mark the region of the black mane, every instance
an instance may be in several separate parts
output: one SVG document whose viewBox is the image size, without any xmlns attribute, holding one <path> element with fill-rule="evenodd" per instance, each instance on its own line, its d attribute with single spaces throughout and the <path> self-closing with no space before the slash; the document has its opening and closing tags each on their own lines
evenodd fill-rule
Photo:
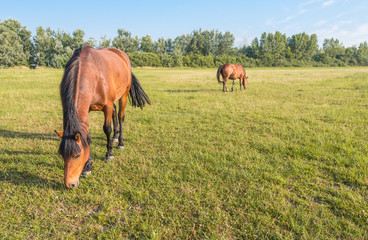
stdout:
<svg viewBox="0 0 368 240">
<path fill-rule="evenodd" d="M 80 54 L 82 50 L 82 47 L 74 51 L 73 55 L 66 65 L 64 73 L 60 87 L 60 94 L 62 102 L 63 110 L 63 122 L 64 134 L 62 138 L 61 143 L 59 147 L 59 152 L 64 158 L 73 157 L 77 154 L 79 154 L 81 150 L 74 138 L 75 133 L 81 132 L 82 142 L 85 147 L 88 143 L 82 131 L 80 121 L 75 104 L 76 86 L 78 78 Z"/>
</svg>

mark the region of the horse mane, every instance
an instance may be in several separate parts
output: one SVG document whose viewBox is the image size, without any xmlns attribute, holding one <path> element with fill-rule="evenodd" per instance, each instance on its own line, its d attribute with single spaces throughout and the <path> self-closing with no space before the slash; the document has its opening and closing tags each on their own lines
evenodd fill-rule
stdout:
<svg viewBox="0 0 368 240">
<path fill-rule="evenodd" d="M 70 60 L 66 63 L 64 74 L 60 86 L 60 94 L 62 102 L 63 112 L 63 122 L 64 134 L 61 141 L 59 148 L 59 154 L 66 158 L 70 157 L 74 157 L 73 155 L 81 152 L 81 150 L 74 138 L 74 136 L 77 132 L 81 133 L 81 138 L 83 146 L 87 146 L 88 141 L 82 132 L 80 121 L 75 104 L 76 88 L 79 72 L 79 64 L 80 54 L 83 48 L 84 47 L 78 48 L 80 49 L 75 50 Z"/>
</svg>

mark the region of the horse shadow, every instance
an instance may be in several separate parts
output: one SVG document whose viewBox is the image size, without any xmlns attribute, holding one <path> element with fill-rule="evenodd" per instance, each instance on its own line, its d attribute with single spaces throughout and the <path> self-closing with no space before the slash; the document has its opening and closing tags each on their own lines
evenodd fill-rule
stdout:
<svg viewBox="0 0 368 240">
<path fill-rule="evenodd" d="M 0 136 L 4 137 L 5 138 L 15 138 L 20 139 L 18 138 L 29 139 L 48 140 L 59 141 L 59 137 L 54 133 L 37 133 L 21 132 L 8 130 L 4 129 L 0 129 Z"/>
<path fill-rule="evenodd" d="M 190 93 L 207 92 L 219 92 L 219 90 L 217 89 L 168 89 L 166 90 L 159 90 L 159 92 L 174 93 Z"/>
<path fill-rule="evenodd" d="M 9 166 L 10 164 L 10 169 L 0 171 L 0 182 L 7 182 L 11 183 L 15 185 L 29 186 L 33 186 L 45 188 L 51 188 L 55 190 L 63 189 L 63 185 L 61 182 L 44 178 L 39 175 L 36 175 L 26 170 L 20 170 L 12 166 L 21 160 L 15 159 L 20 155 L 29 155 L 33 158 L 37 158 L 37 156 L 48 155 L 52 156 L 52 153 L 46 153 L 27 151 L 15 151 L 4 149 L 6 150 L 0 150 L 0 164 L 4 162 L 4 166 Z M 32 168 L 40 168 L 46 171 L 57 168 L 62 172 L 63 168 L 62 164 L 58 164 L 46 161 L 42 158 L 38 160 L 32 160 L 34 167 Z"/>
<path fill-rule="evenodd" d="M 20 171 L 15 169 L 11 169 L 8 171 L 0 171 L 0 182 L 6 182 L 10 183 L 14 185 L 25 186 L 33 186 L 45 188 L 50 188 L 56 190 L 60 190 L 64 188 L 63 182 L 43 178 L 37 175 L 30 173 L 26 171 Z"/>
<path fill-rule="evenodd" d="M 56 151 L 55 153 L 30 150 L 31 151 L 23 150 L 14 150 L 10 149 L 3 147 L 5 148 L 0 148 L 0 163 L 6 164 L 3 166 L 10 166 L 10 169 L 5 170 L 3 169 L 0 170 L 0 182 L 8 182 L 15 185 L 31 186 L 35 186 L 45 188 L 51 188 L 55 190 L 63 189 L 63 185 L 61 182 L 44 178 L 38 175 L 31 173 L 26 170 L 20 170 L 11 166 L 20 161 L 18 156 L 28 156 L 25 158 L 30 159 L 31 157 L 32 165 L 46 169 L 53 169 L 56 167 L 62 169 L 61 165 L 50 162 L 46 160 L 44 156 L 49 156 L 56 159 Z M 43 141 L 48 140 L 55 141 L 59 141 L 59 139 L 55 134 L 51 133 L 33 133 L 13 131 L 4 129 L 0 129 L 0 136 L 6 139 L 14 139 L 37 140 L 41 140 Z"/>
</svg>

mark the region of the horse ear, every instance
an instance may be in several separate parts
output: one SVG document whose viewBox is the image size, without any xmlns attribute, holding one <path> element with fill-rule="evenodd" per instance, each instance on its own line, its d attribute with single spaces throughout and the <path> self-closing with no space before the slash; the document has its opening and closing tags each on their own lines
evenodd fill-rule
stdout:
<svg viewBox="0 0 368 240">
<path fill-rule="evenodd" d="M 62 132 L 55 130 L 54 131 L 61 139 L 63 136 L 63 132 Z"/>
<path fill-rule="evenodd" d="M 81 134 L 82 133 L 79 132 L 75 133 L 74 137 L 76 142 L 80 142 L 81 140 Z"/>
</svg>

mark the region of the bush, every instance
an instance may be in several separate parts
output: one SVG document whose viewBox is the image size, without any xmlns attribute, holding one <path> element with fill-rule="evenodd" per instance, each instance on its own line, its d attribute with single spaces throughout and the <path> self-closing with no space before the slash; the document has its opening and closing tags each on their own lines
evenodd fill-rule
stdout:
<svg viewBox="0 0 368 240">
<path fill-rule="evenodd" d="M 162 63 L 160 57 L 156 54 L 152 53 L 138 52 L 133 52 L 131 53 L 127 53 L 127 54 L 130 59 L 131 63 L 133 67 L 141 67 L 145 66 L 158 67 L 162 66 Z"/>
</svg>

